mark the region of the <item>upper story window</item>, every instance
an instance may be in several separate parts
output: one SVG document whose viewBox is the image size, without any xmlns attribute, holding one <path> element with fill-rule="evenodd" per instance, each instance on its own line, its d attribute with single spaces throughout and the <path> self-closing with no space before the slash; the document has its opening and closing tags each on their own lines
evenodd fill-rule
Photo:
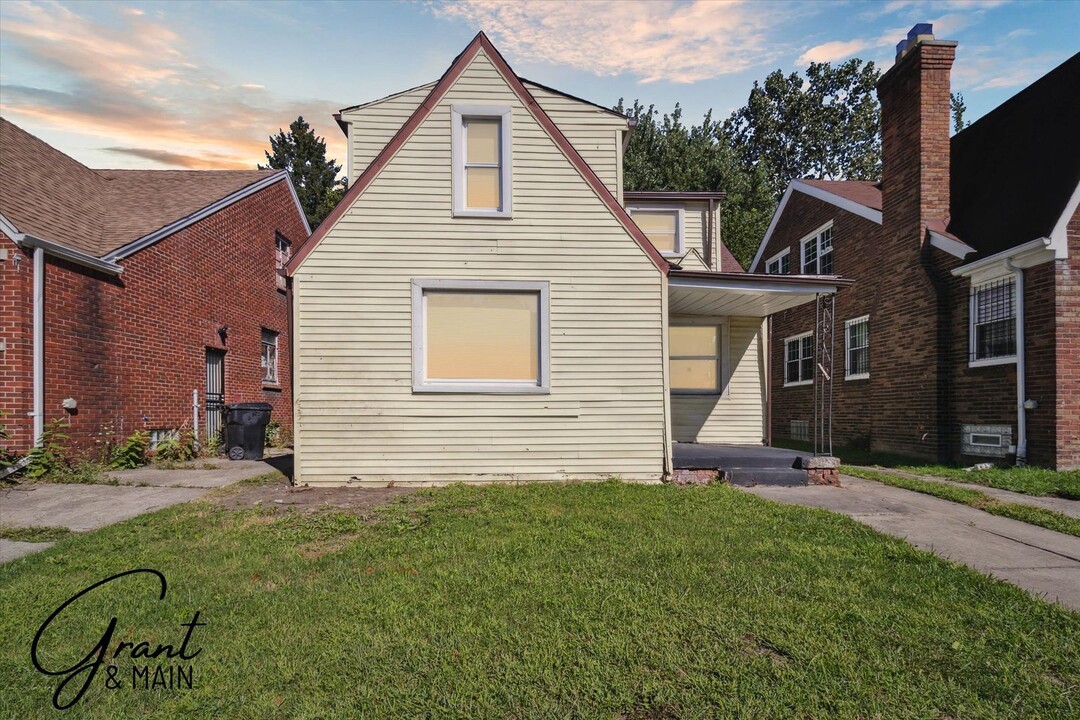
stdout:
<svg viewBox="0 0 1080 720">
<path fill-rule="evenodd" d="M 549 319 L 547 282 L 430 280 L 413 280 L 413 392 L 510 393 L 547 393 L 549 386 Z"/>
<path fill-rule="evenodd" d="M 970 357 L 972 365 L 1014 362 L 1016 357 L 1016 290 L 1014 277 L 1006 277 L 981 284 L 972 287 L 970 299 Z"/>
<path fill-rule="evenodd" d="M 766 262 L 766 274 L 790 274 L 790 247 L 775 255 Z"/>
<path fill-rule="evenodd" d="M 801 273 L 807 275 L 828 275 L 833 273 L 833 235 L 832 224 L 831 222 L 800 241 L 801 253 Z"/>
<path fill-rule="evenodd" d="M 286 289 L 286 279 L 283 273 L 284 269 L 291 257 L 291 243 L 283 236 L 277 232 L 275 240 L 275 275 L 277 287 L 280 291 Z"/>
<path fill-rule="evenodd" d="M 785 350 L 784 381 L 784 386 L 804 385 L 812 383 L 814 376 L 814 352 L 813 333 L 810 332 L 787 338 L 784 343 Z"/>
<path fill-rule="evenodd" d="M 261 356 L 262 378 L 263 382 L 275 384 L 278 383 L 278 333 L 269 330 L 263 329 L 261 335 Z"/>
<path fill-rule="evenodd" d="M 685 211 L 681 208 L 649 207 L 632 207 L 627 209 L 634 221 L 658 251 L 665 255 L 682 255 L 684 251 L 684 229 Z"/>
<path fill-rule="evenodd" d="M 855 380 L 869 378 L 869 315 L 845 321 L 845 341 L 846 345 L 845 368 L 845 380 Z"/>
<path fill-rule="evenodd" d="M 453 105 L 452 112 L 453 216 L 472 217 L 510 217 L 512 206 L 512 136 L 511 110 L 508 106 Z"/>
</svg>

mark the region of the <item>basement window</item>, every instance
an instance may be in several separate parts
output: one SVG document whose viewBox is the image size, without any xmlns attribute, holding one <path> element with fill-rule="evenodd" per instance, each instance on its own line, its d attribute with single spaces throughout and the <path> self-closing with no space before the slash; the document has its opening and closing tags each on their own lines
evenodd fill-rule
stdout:
<svg viewBox="0 0 1080 720">
<path fill-rule="evenodd" d="M 784 387 L 812 384 L 814 376 L 814 357 L 813 332 L 809 332 L 785 339 L 785 362 Z"/>
<path fill-rule="evenodd" d="M 993 280 L 973 287 L 970 296 L 970 364 L 975 366 L 1016 362 L 1016 332 L 1015 279 L 1010 277 Z"/>
<path fill-rule="evenodd" d="M 797 440 L 810 441 L 809 420 L 791 420 L 789 430 L 791 439 Z"/>
<path fill-rule="evenodd" d="M 453 105 L 452 110 L 453 212 L 454 217 L 476 217 L 511 218 L 512 152 L 511 110 L 509 106 Z"/>
<path fill-rule="evenodd" d="M 427 280 L 413 280 L 413 392 L 501 393 L 547 393 L 549 389 L 549 309 L 548 282 Z"/>
<path fill-rule="evenodd" d="M 801 272 L 805 275 L 829 275 L 833 273 L 833 226 L 831 221 L 800 241 L 801 255 Z"/>
</svg>

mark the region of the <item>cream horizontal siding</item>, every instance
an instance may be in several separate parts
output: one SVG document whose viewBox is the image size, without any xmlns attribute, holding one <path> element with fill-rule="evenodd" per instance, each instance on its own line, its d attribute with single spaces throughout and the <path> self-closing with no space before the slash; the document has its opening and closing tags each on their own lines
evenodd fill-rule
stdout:
<svg viewBox="0 0 1080 720">
<path fill-rule="evenodd" d="M 366 105 L 362 107 L 343 112 L 342 120 L 350 124 L 348 173 L 351 184 L 361 174 L 409 118 L 434 86 L 436 83 L 429 83 Z"/>
<path fill-rule="evenodd" d="M 300 482 L 316 484 L 514 480 L 596 479 L 617 475 L 627 479 L 656 480 L 662 475 L 664 451 L 662 276 L 481 54 L 393 159 L 304 262 L 295 277 L 297 476 Z M 518 395 L 412 393 L 411 282 L 415 277 L 550 281 L 551 394 Z M 513 106 L 513 219 L 451 218 L 450 106 L 455 103 Z"/>
<path fill-rule="evenodd" d="M 748 444 L 762 444 L 764 436 L 764 400 L 759 342 L 760 318 L 729 318 L 729 384 L 727 397 L 672 394 L 672 433 L 675 441 L 685 442 Z"/>
</svg>

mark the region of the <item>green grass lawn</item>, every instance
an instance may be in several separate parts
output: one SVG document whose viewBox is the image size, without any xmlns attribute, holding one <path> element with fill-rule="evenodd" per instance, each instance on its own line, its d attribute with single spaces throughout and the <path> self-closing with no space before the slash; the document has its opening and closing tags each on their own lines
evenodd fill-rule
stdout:
<svg viewBox="0 0 1080 720">
<path fill-rule="evenodd" d="M 1013 467 L 996 467 L 988 469 L 969 471 L 961 467 L 927 463 L 923 460 L 884 453 L 875 453 L 864 449 L 836 447 L 835 453 L 845 465 L 866 466 L 878 466 L 916 474 L 933 476 L 956 482 L 976 484 L 1036 496 L 1053 496 L 1080 501 L 1080 470 L 1057 471 L 1031 466 L 1021 468 Z M 786 447 L 798 450 L 812 450 L 812 445 L 804 442 L 779 439 L 774 442 L 779 447 Z"/>
<path fill-rule="evenodd" d="M 138 567 L 157 568 L 169 579 L 167 598 L 157 601 L 157 586 L 146 577 L 125 578 L 85 596 L 46 637 L 43 655 L 52 668 L 70 665 L 94 647 L 110 617 L 118 617 L 115 641 L 177 642 L 196 609 L 207 626 L 194 632 L 193 690 L 106 690 L 100 676 L 66 717 L 358 718 L 453 717 L 746 718 L 1069 718 L 1080 710 L 1080 616 L 1034 599 L 1022 591 L 910 547 L 837 514 L 771 503 L 727 487 L 681 488 L 610 483 L 452 488 L 407 497 L 371 521 L 351 515 L 236 511 L 206 502 L 179 506 L 98 531 L 61 538 L 51 550 L 0 566 L 0 718 L 58 717 L 48 702 L 58 682 L 32 670 L 30 641 L 46 616 L 72 594 L 109 575 Z"/>
</svg>

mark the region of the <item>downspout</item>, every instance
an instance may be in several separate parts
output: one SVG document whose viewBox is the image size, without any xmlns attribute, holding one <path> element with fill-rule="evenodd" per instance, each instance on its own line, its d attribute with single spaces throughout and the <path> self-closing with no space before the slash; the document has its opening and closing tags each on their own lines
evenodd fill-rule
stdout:
<svg viewBox="0 0 1080 720">
<path fill-rule="evenodd" d="M 1023 269 L 1015 266 L 1010 258 L 1005 258 L 1005 267 L 1014 274 L 1015 282 L 1016 308 L 1015 337 L 1016 349 L 1016 388 L 1017 430 L 1018 434 L 1016 456 L 1016 466 L 1021 467 L 1027 465 L 1026 403 L 1025 332 L 1024 279 Z"/>
<path fill-rule="evenodd" d="M 35 247 L 33 258 L 33 388 L 33 442 L 35 446 L 40 446 L 43 440 L 44 426 L 44 307 L 45 251 L 40 247 Z"/>
<path fill-rule="evenodd" d="M 708 201 L 707 226 L 707 243 L 706 262 L 710 270 L 715 269 L 722 272 L 722 262 L 719 261 L 714 264 L 714 253 L 715 243 L 713 235 L 714 219 L 714 201 L 711 197 Z"/>
</svg>

